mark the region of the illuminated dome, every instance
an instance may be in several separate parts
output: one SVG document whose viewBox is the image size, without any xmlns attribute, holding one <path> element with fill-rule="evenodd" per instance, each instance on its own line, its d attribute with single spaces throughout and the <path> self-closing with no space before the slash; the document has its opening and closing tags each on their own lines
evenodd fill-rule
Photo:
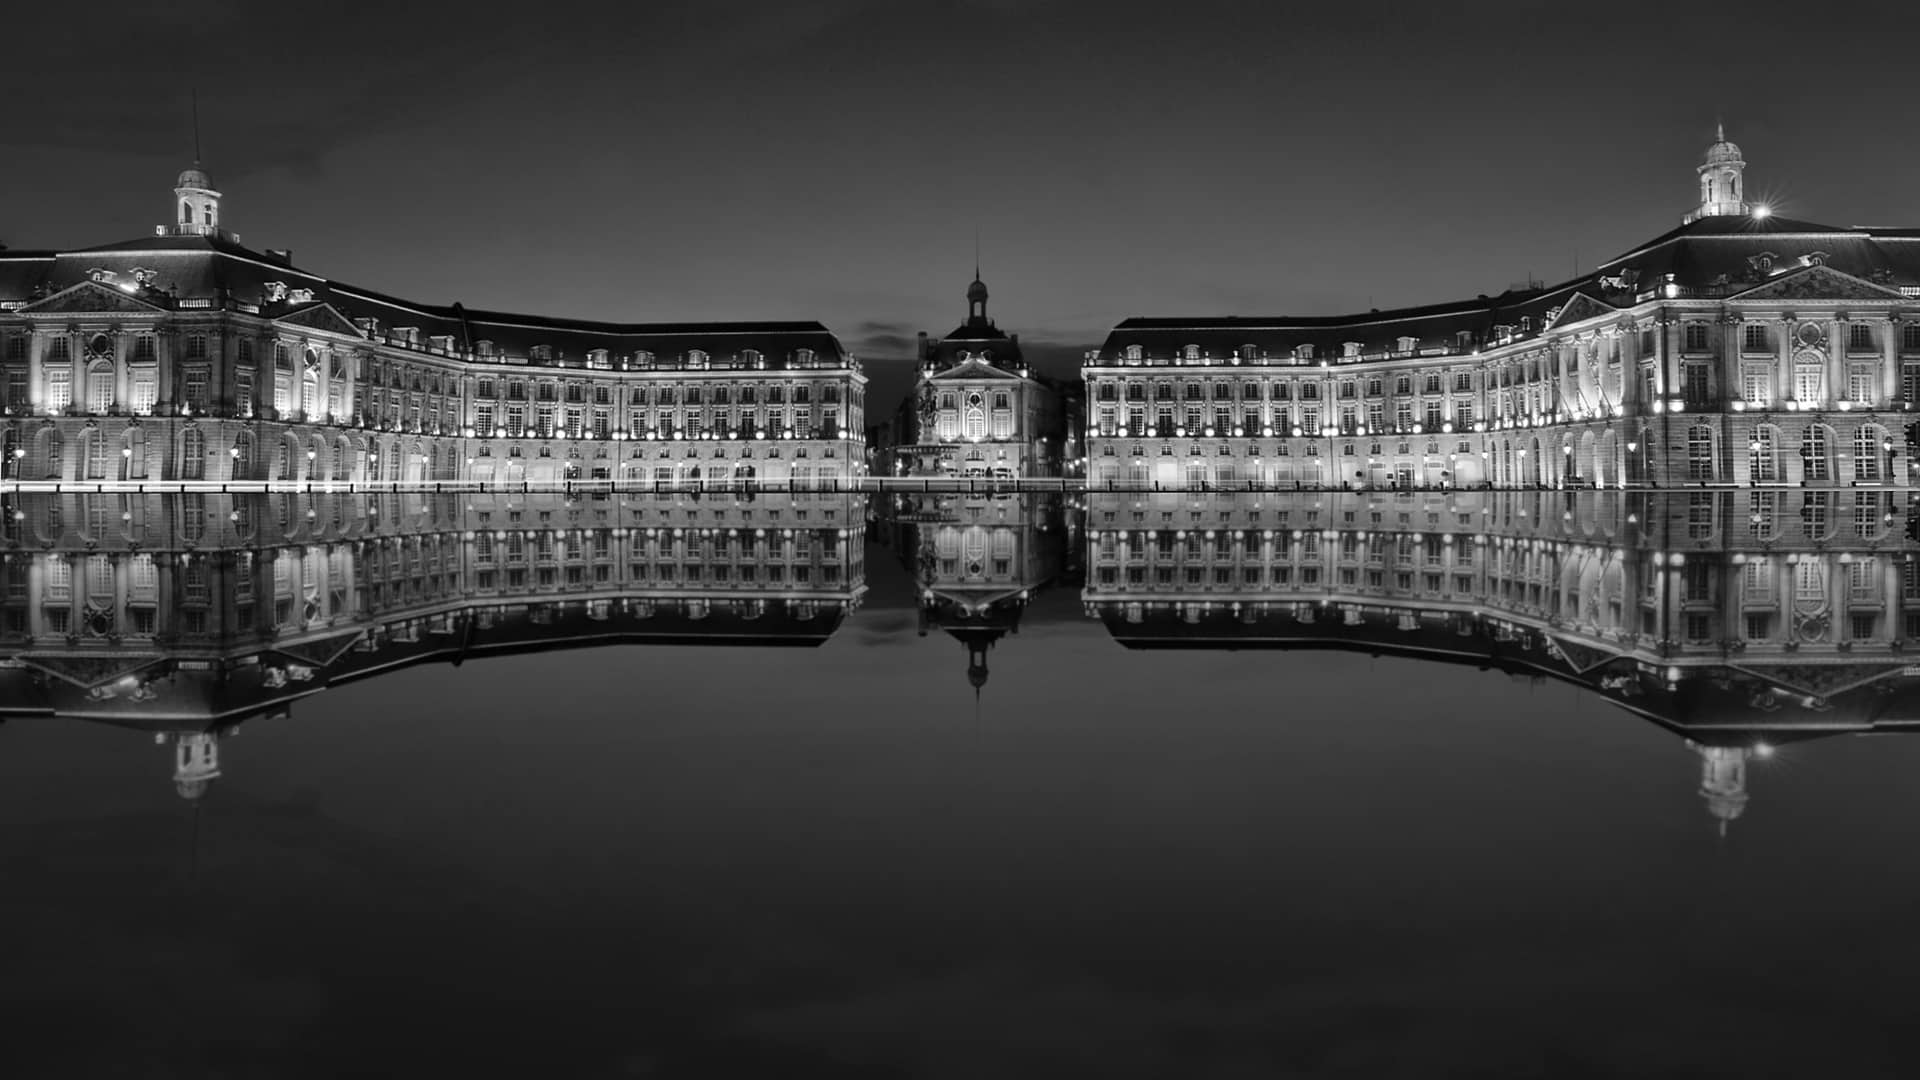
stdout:
<svg viewBox="0 0 1920 1080">
<path fill-rule="evenodd" d="M 181 172 L 176 182 L 176 188 L 196 188 L 212 190 L 213 186 L 210 176 L 196 165 Z"/>
<path fill-rule="evenodd" d="M 969 286 L 967 292 L 967 298 L 970 303 L 984 303 L 988 298 L 988 291 L 983 281 L 976 277 Z"/>
<path fill-rule="evenodd" d="M 1735 144 L 1725 139 L 1723 129 L 1718 132 L 1718 140 L 1709 147 L 1705 155 L 1704 164 L 1710 166 L 1729 164 L 1745 164 L 1740 148 Z"/>
</svg>

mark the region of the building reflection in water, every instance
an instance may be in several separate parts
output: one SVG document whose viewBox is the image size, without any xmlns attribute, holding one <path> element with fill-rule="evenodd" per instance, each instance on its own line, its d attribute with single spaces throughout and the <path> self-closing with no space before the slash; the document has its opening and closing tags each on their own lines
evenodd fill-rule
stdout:
<svg viewBox="0 0 1920 1080">
<path fill-rule="evenodd" d="M 1681 736 L 1700 760 L 1700 797 L 1722 828 L 1747 808 L 1747 765 L 1785 743 L 1836 734 L 1911 730 L 1920 720 L 1920 671 L 1907 652 L 1920 633 L 1920 593 L 1902 499 L 1868 491 L 1199 494 L 1094 493 L 1074 498 L 896 495 L 871 508 L 865 496 L 821 495 L 759 499 L 527 495 L 24 495 L 4 503 L 5 591 L 0 603 L 0 716 L 57 715 L 145 729 L 172 746 L 179 793 L 197 799 L 221 773 L 220 742 L 251 717 L 287 713 L 302 696 L 418 663 L 603 644 L 819 646 L 865 596 L 864 536 L 870 522 L 911 574 L 921 636 L 938 631 L 961 644 L 975 701 L 989 680 L 989 661 L 1042 590 L 1084 583 L 1084 611 L 1127 649 L 1333 649 L 1451 664 L 1567 683 Z"/>
<path fill-rule="evenodd" d="M 1569 683 L 1682 736 L 1701 760 L 1700 794 L 1722 829 L 1747 807 L 1746 765 L 1782 743 L 1834 734 L 1910 730 L 1920 719 L 1920 671 L 1906 653 L 1920 629 L 1920 591 L 1904 537 L 1905 507 L 1886 492 L 1759 491 L 1690 493 L 1556 492 L 1284 497 L 1094 494 L 1087 509 L 1087 609 L 1127 648 L 1334 649 L 1458 664 Z"/>
<path fill-rule="evenodd" d="M 220 744 L 250 718 L 287 714 L 298 698 L 419 663 L 608 644 L 819 646 L 863 597 L 865 496 L 841 494 L 735 498 L 527 495 L 73 495 L 16 495 L 3 503 L 5 599 L 0 600 L 0 718 L 42 714 L 144 729 L 172 747 L 179 794 L 197 800 L 221 774 Z"/>
<path fill-rule="evenodd" d="M 920 636 L 939 629 L 962 644 L 966 649 L 968 683 L 975 690 L 976 705 L 990 675 L 988 655 L 1000 639 L 1019 630 L 1021 616 L 1036 594 L 1066 575 L 1081 549 L 1078 516 L 1065 513 L 1059 496 L 902 495 L 896 496 L 889 523 L 895 531 L 891 542 L 914 579 Z"/>
</svg>

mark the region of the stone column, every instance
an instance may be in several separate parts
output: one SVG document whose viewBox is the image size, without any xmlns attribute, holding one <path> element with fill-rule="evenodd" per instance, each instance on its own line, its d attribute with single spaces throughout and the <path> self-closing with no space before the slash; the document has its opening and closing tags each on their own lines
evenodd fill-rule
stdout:
<svg viewBox="0 0 1920 1080">
<path fill-rule="evenodd" d="M 1784 401 L 1788 397 L 1793 395 L 1795 384 L 1793 376 L 1793 352 L 1794 320 L 1789 316 L 1782 316 L 1775 321 L 1777 340 L 1777 366 L 1776 377 L 1778 393 L 1776 400 Z"/>
<path fill-rule="evenodd" d="M 29 326 L 28 355 L 28 395 L 32 413 L 44 412 L 45 392 L 42 369 L 42 360 L 46 338 L 43 334 L 30 332 L 38 328 Z"/>
<path fill-rule="evenodd" d="M 69 355 L 71 371 L 70 391 L 72 402 L 86 409 L 87 379 L 87 369 L 86 344 L 77 331 L 77 327 L 69 326 L 66 331 L 69 342 Z M 83 470 L 75 475 L 83 475 Z"/>
<path fill-rule="evenodd" d="M 1900 410 L 1900 375 L 1897 340 L 1901 330 L 1900 318 L 1891 314 L 1882 327 L 1880 398 L 1874 407 L 1880 410 Z"/>
<path fill-rule="evenodd" d="M 131 384 L 130 353 L 136 336 L 116 327 L 112 332 L 115 397 L 116 407 L 123 412 L 131 412 Z"/>
</svg>

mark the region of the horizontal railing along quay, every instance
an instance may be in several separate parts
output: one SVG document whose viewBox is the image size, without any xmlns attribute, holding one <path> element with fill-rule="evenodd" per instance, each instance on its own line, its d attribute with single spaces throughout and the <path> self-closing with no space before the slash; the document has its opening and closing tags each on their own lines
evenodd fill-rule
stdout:
<svg viewBox="0 0 1920 1080">
<path fill-rule="evenodd" d="M 977 478 L 863 477 L 846 479 L 798 481 L 698 481 L 582 480 L 550 482 L 513 482 L 449 480 L 384 482 L 300 481 L 0 481 L 0 493 L 157 493 L 257 494 L 262 493 L 332 494 L 451 493 L 505 494 L 537 492 L 679 494 L 925 493 L 985 496 L 1030 493 L 1240 493 L 1269 494 L 1335 492 L 1405 495 L 1417 494 L 1629 491 L 1633 492 L 1786 491 L 1920 493 L 1920 485 L 1873 482 L 1759 485 L 1724 482 L 1643 483 L 1600 487 L 1589 484 L 1422 486 L 1410 487 L 1242 481 L 1190 484 L 1178 482 L 1091 482 L 1074 478 L 981 479 Z"/>
</svg>

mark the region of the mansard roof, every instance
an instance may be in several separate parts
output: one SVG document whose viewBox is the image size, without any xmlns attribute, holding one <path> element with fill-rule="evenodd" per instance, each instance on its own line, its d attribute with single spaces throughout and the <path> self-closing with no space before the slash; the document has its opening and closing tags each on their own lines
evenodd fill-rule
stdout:
<svg viewBox="0 0 1920 1080">
<path fill-rule="evenodd" d="M 350 320 L 375 319 L 381 332 L 402 327 L 415 328 L 423 344 L 427 337 L 451 336 L 458 352 L 472 352 L 485 340 L 502 356 L 527 357 L 540 345 L 551 349 L 556 360 L 581 360 L 598 348 L 617 355 L 646 351 L 666 358 L 697 349 L 725 359 L 750 349 L 760 352 L 769 368 L 782 368 L 799 349 L 811 349 L 818 361 L 831 365 L 847 357 L 842 344 L 823 324 L 813 321 L 763 321 L 679 323 L 626 323 L 465 309 L 461 304 L 423 304 L 329 279 L 298 268 L 280 256 L 254 251 L 228 238 L 208 235 L 158 235 L 68 252 L 0 252 L 0 302 L 30 303 L 92 280 L 102 269 L 131 284 L 135 270 L 143 271 L 149 286 L 129 294 L 168 305 L 195 299 L 255 306 L 266 318 L 327 308 Z M 304 290 L 312 295 L 289 302 L 287 290 Z"/>
<path fill-rule="evenodd" d="M 1364 359 L 1474 351 L 1579 319 L 1556 318 L 1578 296 L 1582 307 L 1594 301 L 1592 315 L 1656 299 L 1762 299 L 1752 290 L 1807 266 L 1820 265 L 1880 290 L 1875 296 L 1897 301 L 1903 289 L 1920 289 L 1920 229 L 1871 226 L 1839 227 L 1774 216 L 1706 216 L 1657 236 L 1575 278 L 1560 283 L 1448 303 L 1329 316 L 1131 318 L 1117 324 L 1098 353 L 1100 363 L 1116 363 L 1130 346 L 1140 346 L 1149 358 L 1174 356 L 1190 345 L 1215 359 L 1229 358 L 1249 344 L 1265 357 L 1292 355 L 1300 346 L 1312 346 L 1314 360 L 1339 359 L 1347 343 L 1358 343 Z M 1854 284 L 1833 299 L 1860 298 L 1864 291 Z M 1414 339 L 1412 351 L 1401 348 L 1403 338 Z"/>
</svg>

